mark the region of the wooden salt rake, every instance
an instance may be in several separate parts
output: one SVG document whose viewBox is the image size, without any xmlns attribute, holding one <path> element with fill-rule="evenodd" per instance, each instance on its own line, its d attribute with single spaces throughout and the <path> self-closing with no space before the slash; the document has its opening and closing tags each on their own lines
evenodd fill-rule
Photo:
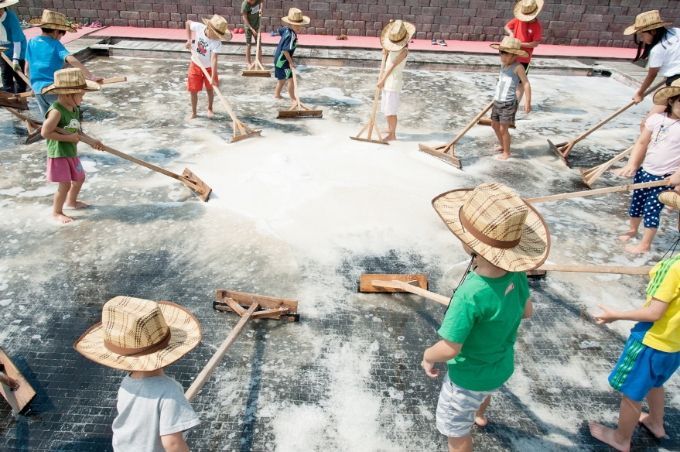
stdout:
<svg viewBox="0 0 680 452">
<path fill-rule="evenodd" d="M 665 179 L 657 181 L 633 184 L 629 184 L 618 186 L 599 189 L 574 192 L 551 195 L 526 199 L 527 202 L 532 203 L 538 203 L 551 202 L 568 199 L 583 197 L 595 196 L 612 193 L 629 191 L 637 189 L 670 186 L 669 179 Z"/>
<path fill-rule="evenodd" d="M 376 123 L 377 110 L 380 93 L 380 88 L 376 87 L 371 112 L 368 123 L 362 128 L 356 136 L 349 137 L 353 140 L 370 142 L 380 144 L 389 145 L 389 142 L 384 139 L 383 134 L 378 127 Z M 383 56 L 378 79 L 379 81 L 381 79 L 386 68 L 387 54 L 384 53 Z M 373 139 L 373 134 L 374 130 L 377 136 L 377 139 Z M 365 130 L 367 136 L 361 137 Z"/>
<path fill-rule="evenodd" d="M 251 77 L 271 77 L 271 72 L 264 67 L 261 62 L 261 22 L 263 7 L 263 3 L 260 4 L 258 28 L 256 42 L 256 50 L 255 61 L 248 66 L 246 70 L 242 71 L 242 76 Z"/>
<path fill-rule="evenodd" d="M 618 154 L 613 158 L 606 162 L 587 170 L 581 170 L 581 176 L 583 181 L 585 185 L 591 188 L 598 179 L 605 173 L 615 164 L 626 157 L 630 155 L 630 154 L 634 148 L 634 145 L 630 146 L 630 147 Z"/>
<path fill-rule="evenodd" d="M 296 104 L 289 109 L 285 110 L 280 110 L 278 113 L 277 119 L 291 119 L 305 117 L 322 118 L 323 114 L 323 110 L 316 110 L 302 104 L 300 100 L 301 96 L 298 90 L 296 70 L 291 67 L 290 69 L 292 74 L 294 89 L 296 96 Z"/>
<path fill-rule="evenodd" d="M 25 413 L 30 402 L 35 398 L 36 394 L 34 389 L 17 368 L 9 357 L 1 347 L 0 349 L 0 372 L 18 381 L 20 387 L 15 390 L 10 389 L 7 385 L 0 383 L 0 394 L 3 396 L 10 406 L 14 415 Z"/>
<path fill-rule="evenodd" d="M 460 159 L 455 156 L 455 146 L 466 133 L 476 125 L 479 121 L 493 106 L 493 100 L 479 113 L 475 116 L 459 134 L 450 142 L 446 144 L 433 147 L 428 146 L 423 144 L 419 144 L 419 150 L 435 157 L 459 169 L 462 169 L 462 165 Z"/>
</svg>

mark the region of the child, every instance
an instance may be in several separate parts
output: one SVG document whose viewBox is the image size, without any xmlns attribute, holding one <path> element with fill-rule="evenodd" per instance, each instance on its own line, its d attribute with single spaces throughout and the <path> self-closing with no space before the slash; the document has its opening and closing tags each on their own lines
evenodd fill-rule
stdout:
<svg viewBox="0 0 680 452">
<path fill-rule="evenodd" d="M 484 404 L 488 404 L 488 396 L 503 385 L 514 372 L 514 344 L 521 319 L 531 317 L 532 309 L 526 272 L 541 265 L 548 256 L 550 240 L 548 230 L 541 216 L 509 188 L 500 184 L 482 184 L 473 190 L 461 189 L 444 193 L 433 200 L 434 208 L 450 230 L 462 242 L 464 251 L 470 255 L 477 266 L 455 292 L 438 333 L 442 339 L 424 351 L 421 365 L 429 377 L 436 378 L 440 372 L 434 367 L 436 363 L 448 362 L 448 373 L 442 387 L 436 412 L 436 424 L 439 431 L 448 437 L 449 451 L 472 451 L 472 439 L 470 433 L 476 415 L 483 421 Z"/>
<path fill-rule="evenodd" d="M 638 422 L 661 440 L 666 434 L 664 427 L 664 384 L 676 371 L 680 366 L 680 255 L 660 261 L 650 272 L 650 281 L 646 291 L 646 302 L 642 308 L 628 311 L 619 311 L 600 306 L 603 312 L 595 317 L 599 325 L 619 320 L 629 320 L 638 322 L 632 329 L 623 351 L 608 380 L 612 388 L 622 393 L 618 423 L 615 430 L 594 422 L 590 422 L 590 432 L 594 437 L 620 451 L 630 451 L 632 435 Z M 649 414 L 641 412 L 641 402 L 646 397 L 649 407 Z M 678 208 L 678 194 L 669 206 Z"/>
<path fill-rule="evenodd" d="M 513 10 L 514 18 L 505 25 L 504 30 L 509 36 L 520 40 L 522 44 L 521 49 L 528 53 L 527 57 L 521 56 L 516 59 L 524 68 L 527 75 L 529 71 L 529 67 L 534 49 L 539 45 L 542 39 L 542 24 L 536 19 L 543 7 L 543 0 L 521 0 L 516 3 Z M 518 85 L 517 94 L 518 102 L 521 102 L 524 92 Z"/>
<path fill-rule="evenodd" d="M 408 54 L 408 44 L 416 30 L 413 24 L 399 20 L 390 22 L 381 32 L 381 44 L 383 48 L 383 53 L 388 55 L 384 73 L 376 85 L 381 91 L 381 111 L 385 115 L 388 126 L 388 134 L 385 141 L 396 141 L 397 116 L 400 94 L 403 84 L 403 72 Z"/>
<path fill-rule="evenodd" d="M 28 42 L 26 56 L 26 71 L 42 116 L 43 118 L 50 107 L 56 100 L 56 95 L 42 93 L 44 88 L 54 82 L 54 73 L 64 67 L 64 62 L 81 70 L 85 77 L 90 80 L 97 80 L 90 71 L 61 44 L 60 40 L 67 31 L 72 32 L 76 31 L 63 14 L 47 10 L 44 10 L 39 24 L 42 34 L 33 38 Z"/>
<path fill-rule="evenodd" d="M 278 34 L 281 38 L 275 51 L 274 58 L 275 77 L 277 78 L 277 83 L 274 97 L 277 99 L 282 99 L 281 92 L 286 81 L 288 81 L 287 89 L 292 102 L 292 106 L 297 105 L 297 99 L 292 78 L 292 72 L 295 68 L 293 57 L 295 51 L 297 47 L 297 34 L 301 31 L 301 27 L 310 24 L 310 17 L 302 15 L 302 11 L 297 8 L 290 8 L 287 16 L 280 19 L 289 26 L 279 27 Z"/>
<path fill-rule="evenodd" d="M 510 125 L 514 124 L 518 105 L 517 91 L 520 81 L 526 97 L 524 111 L 528 114 L 531 110 L 531 87 L 524 68 L 517 60 L 517 56 L 528 56 L 527 52 L 521 49 L 521 43 L 518 39 L 505 36 L 501 43 L 491 44 L 491 47 L 500 50 L 501 68 L 498 82 L 496 87 L 491 116 L 492 126 L 501 145 L 495 150 L 503 153 L 496 158 L 506 161 L 510 156 L 511 137 L 509 131 Z"/>
<path fill-rule="evenodd" d="M 680 168 L 680 101 L 680 80 L 676 80 L 670 87 L 664 87 L 654 94 L 654 104 L 665 107 L 664 114 L 654 113 L 646 119 L 643 130 L 637 141 L 626 166 L 616 172 L 619 176 L 628 177 L 634 176 L 634 183 L 657 181 L 668 177 Z M 636 236 L 643 217 L 645 230 L 641 242 L 636 246 L 628 245 L 625 250 L 632 253 L 645 253 L 649 251 L 659 225 L 660 214 L 664 205 L 657 200 L 658 194 L 672 187 L 668 186 L 634 190 L 629 210 L 630 222 L 629 230 L 618 238 L 625 242 Z"/>
<path fill-rule="evenodd" d="M 76 351 L 98 364 L 129 372 L 124 378 L 118 391 L 117 414 L 112 426 L 113 434 L 113 449 L 120 452 L 129 451 L 163 452 L 168 450 L 189 451 L 183 432 L 199 424 L 200 420 L 185 397 L 181 385 L 164 373 L 163 368 L 175 362 L 194 348 L 201 341 L 201 330 L 197 319 L 180 305 L 169 302 L 158 302 L 128 297 L 118 296 L 105 303 L 102 312 L 102 321 L 87 330 L 74 344 Z"/>
<path fill-rule="evenodd" d="M 54 196 L 52 214 L 55 220 L 63 224 L 72 222 L 73 218 L 64 214 L 63 210 L 64 206 L 74 209 L 81 209 L 89 206 L 77 199 L 85 178 L 85 173 L 77 154 L 77 144 L 80 139 L 78 134 L 81 130 L 80 117 L 80 106 L 85 92 L 100 90 L 99 84 L 86 80 L 81 70 L 76 68 L 70 68 L 57 71 L 54 75 L 55 82 L 43 90 L 43 94 L 56 95 L 56 100 L 49 108 L 40 133 L 47 141 L 48 154 L 46 174 L 48 181 L 58 183 L 58 189 Z M 57 127 L 64 129 L 70 134 L 58 133 Z M 99 141 L 94 148 L 101 150 L 103 146 Z"/>
<path fill-rule="evenodd" d="M 219 81 L 217 71 L 218 57 L 217 53 L 221 47 L 221 41 L 229 41 L 231 36 L 226 19 L 218 15 L 214 15 L 210 20 L 203 19 L 204 25 L 187 19 L 186 25 L 187 37 L 186 48 L 196 55 L 199 61 L 210 77 L 208 80 L 201 69 L 192 59 L 189 66 L 187 84 L 187 88 L 190 93 L 192 112 L 188 119 L 193 119 L 197 117 L 197 110 L 198 94 L 205 86 L 208 102 L 207 118 L 213 118 L 213 103 L 214 95 L 212 86 L 219 86 Z M 193 46 L 192 44 L 192 32 L 196 34 Z"/>
<path fill-rule="evenodd" d="M 2 74 L 2 83 L 5 91 L 15 94 L 25 92 L 27 88 L 26 84 L 15 71 L 21 70 L 25 63 L 26 43 L 26 38 L 22 29 L 17 15 L 12 11 L 6 8 L 19 2 L 16 0 L 0 0 L 0 44 L 8 43 L 5 53 L 8 59 L 12 61 L 11 67 L 4 59 L 0 58 L 0 66 Z"/>
<path fill-rule="evenodd" d="M 249 67 L 251 64 L 251 46 L 253 37 L 256 37 L 259 32 L 261 8 L 263 7 L 263 0 L 243 0 L 241 8 L 241 12 L 245 29 L 246 49 L 245 48 L 246 63 Z"/>
</svg>

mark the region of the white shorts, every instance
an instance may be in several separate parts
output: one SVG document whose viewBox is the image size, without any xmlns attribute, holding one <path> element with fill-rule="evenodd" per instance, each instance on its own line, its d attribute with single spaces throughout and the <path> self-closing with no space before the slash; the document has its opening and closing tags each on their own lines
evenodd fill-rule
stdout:
<svg viewBox="0 0 680 452">
<path fill-rule="evenodd" d="M 474 423 L 475 415 L 485 398 L 493 393 L 493 391 L 485 392 L 472 391 L 460 387 L 452 383 L 447 374 L 439 396 L 436 414 L 436 425 L 439 432 L 448 437 L 458 438 L 468 436 Z"/>
<path fill-rule="evenodd" d="M 383 90 L 381 97 L 381 112 L 386 116 L 396 116 L 397 114 L 400 102 L 400 93 L 396 91 Z"/>
</svg>

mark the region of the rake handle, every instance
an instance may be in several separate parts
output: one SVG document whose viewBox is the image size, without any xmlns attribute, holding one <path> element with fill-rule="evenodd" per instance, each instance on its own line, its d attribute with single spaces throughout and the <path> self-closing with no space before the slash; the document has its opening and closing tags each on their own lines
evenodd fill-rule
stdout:
<svg viewBox="0 0 680 452">
<path fill-rule="evenodd" d="M 453 146 L 471 129 L 476 125 L 479 121 L 493 106 L 493 101 L 491 101 L 485 108 L 472 119 L 462 131 L 458 133 L 458 135 L 445 147 L 449 148 Z"/>
<path fill-rule="evenodd" d="M 258 27 L 256 43 L 256 61 L 260 61 L 261 57 L 261 21 L 263 9 L 263 3 L 260 4 Z"/>
<path fill-rule="evenodd" d="M 628 148 L 615 156 L 611 159 L 584 172 L 585 174 L 590 175 L 596 172 L 602 173 L 608 169 L 616 163 L 624 158 L 631 153 L 635 145 L 633 145 Z"/>
<path fill-rule="evenodd" d="M 372 281 L 372 286 L 378 287 L 395 288 L 429 299 L 445 306 L 448 306 L 450 299 L 444 296 L 398 280 L 382 281 Z"/>
<path fill-rule="evenodd" d="M 631 266 L 614 266 L 592 265 L 569 265 L 543 264 L 538 270 L 557 272 L 597 273 L 608 274 L 644 275 L 647 275 L 652 268 L 651 266 L 629 267 Z"/>
<path fill-rule="evenodd" d="M 581 197 L 595 196 L 604 194 L 629 191 L 636 189 L 660 187 L 665 186 L 669 186 L 669 178 L 657 181 L 643 183 L 629 184 L 593 190 L 589 190 L 545 196 L 543 197 L 530 198 L 525 201 L 532 203 L 541 203 Z"/>
<path fill-rule="evenodd" d="M 377 113 L 378 99 L 380 95 L 380 89 L 376 86 L 372 105 L 371 114 L 368 125 L 367 136 L 370 141 L 372 133 L 375 123 Z M 386 67 L 387 54 L 383 52 L 383 56 L 378 79 L 379 81 L 382 77 Z"/>
<path fill-rule="evenodd" d="M 14 69 L 14 67 L 12 61 L 3 53 L 5 52 L 0 52 L 0 54 L 5 62 L 9 65 L 16 74 L 18 74 L 21 79 L 30 87 L 31 85 L 29 80 L 23 72 L 24 71 Z"/>
<path fill-rule="evenodd" d="M 220 100 L 227 111 L 230 117 L 234 123 L 234 132 L 240 123 L 233 110 L 231 105 L 222 94 L 218 87 L 214 85 L 211 85 L 213 90 L 217 95 Z M 211 80 L 211 77 L 203 66 L 194 50 L 191 48 L 191 58 L 195 65 L 199 67 L 207 80 Z"/>
<path fill-rule="evenodd" d="M 190 401 L 194 398 L 204 385 L 207 380 L 211 375 L 219 362 L 236 339 L 245 325 L 250 319 L 255 311 L 260 305 L 255 301 L 244 314 L 221 345 L 195 379 L 185 393 L 185 397 Z"/>
</svg>

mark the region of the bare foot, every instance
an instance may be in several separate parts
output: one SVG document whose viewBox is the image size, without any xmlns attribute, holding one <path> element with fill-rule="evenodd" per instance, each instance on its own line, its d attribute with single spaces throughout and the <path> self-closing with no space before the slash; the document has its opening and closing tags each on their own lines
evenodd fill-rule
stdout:
<svg viewBox="0 0 680 452">
<path fill-rule="evenodd" d="M 499 145 L 500 146 L 498 146 L 493 150 L 496 152 L 501 152 L 502 154 L 503 150 L 503 147 Z"/>
<path fill-rule="evenodd" d="M 385 141 L 396 141 L 397 139 L 396 134 L 388 134 L 386 138 L 385 137 Z"/>
<path fill-rule="evenodd" d="M 590 422 L 589 425 L 591 435 L 595 438 L 607 444 L 617 450 L 623 452 L 630 452 L 630 443 L 624 443 L 616 438 L 615 430 L 606 427 L 598 423 Z"/>
<path fill-rule="evenodd" d="M 505 160 L 509 159 L 511 155 L 508 153 L 503 152 L 501 155 L 497 155 L 495 158 L 498 160 Z"/>
<path fill-rule="evenodd" d="M 639 423 L 647 429 L 652 435 L 658 439 L 662 439 L 666 437 L 665 429 L 663 423 L 660 425 L 654 423 L 649 414 L 645 413 L 641 413 L 639 420 Z"/>
<path fill-rule="evenodd" d="M 192 120 L 196 118 L 197 117 L 196 113 L 192 113 L 188 115 L 186 119 L 188 120 Z"/>
<path fill-rule="evenodd" d="M 208 110 L 207 112 L 207 116 L 210 120 L 211 119 L 214 117 L 214 112 L 212 110 Z"/>
<path fill-rule="evenodd" d="M 650 246 L 640 243 L 640 244 L 633 246 L 634 245 L 629 245 L 625 247 L 625 251 L 630 253 L 637 254 L 642 254 L 646 253 L 650 251 Z"/>
<path fill-rule="evenodd" d="M 476 414 L 475 417 L 474 422 L 477 426 L 482 427 L 482 428 L 487 426 L 488 424 L 488 420 L 484 415 L 480 415 Z"/>
<path fill-rule="evenodd" d="M 637 237 L 637 231 L 628 230 L 625 234 L 624 234 L 618 237 L 619 241 L 626 242 L 635 237 L 636 235 Z"/>
<path fill-rule="evenodd" d="M 72 209 L 85 209 L 90 207 L 90 205 L 84 202 L 80 201 L 76 201 L 76 203 L 74 204 L 65 204 L 64 207 Z"/>
<path fill-rule="evenodd" d="M 75 220 L 74 219 L 64 214 L 59 214 L 53 213 L 53 218 L 58 222 L 62 224 L 66 224 L 71 222 Z"/>
<path fill-rule="evenodd" d="M 278 95 L 274 95 L 274 98 L 277 99 L 284 99 L 283 96 L 282 97 L 279 93 Z"/>
</svg>

